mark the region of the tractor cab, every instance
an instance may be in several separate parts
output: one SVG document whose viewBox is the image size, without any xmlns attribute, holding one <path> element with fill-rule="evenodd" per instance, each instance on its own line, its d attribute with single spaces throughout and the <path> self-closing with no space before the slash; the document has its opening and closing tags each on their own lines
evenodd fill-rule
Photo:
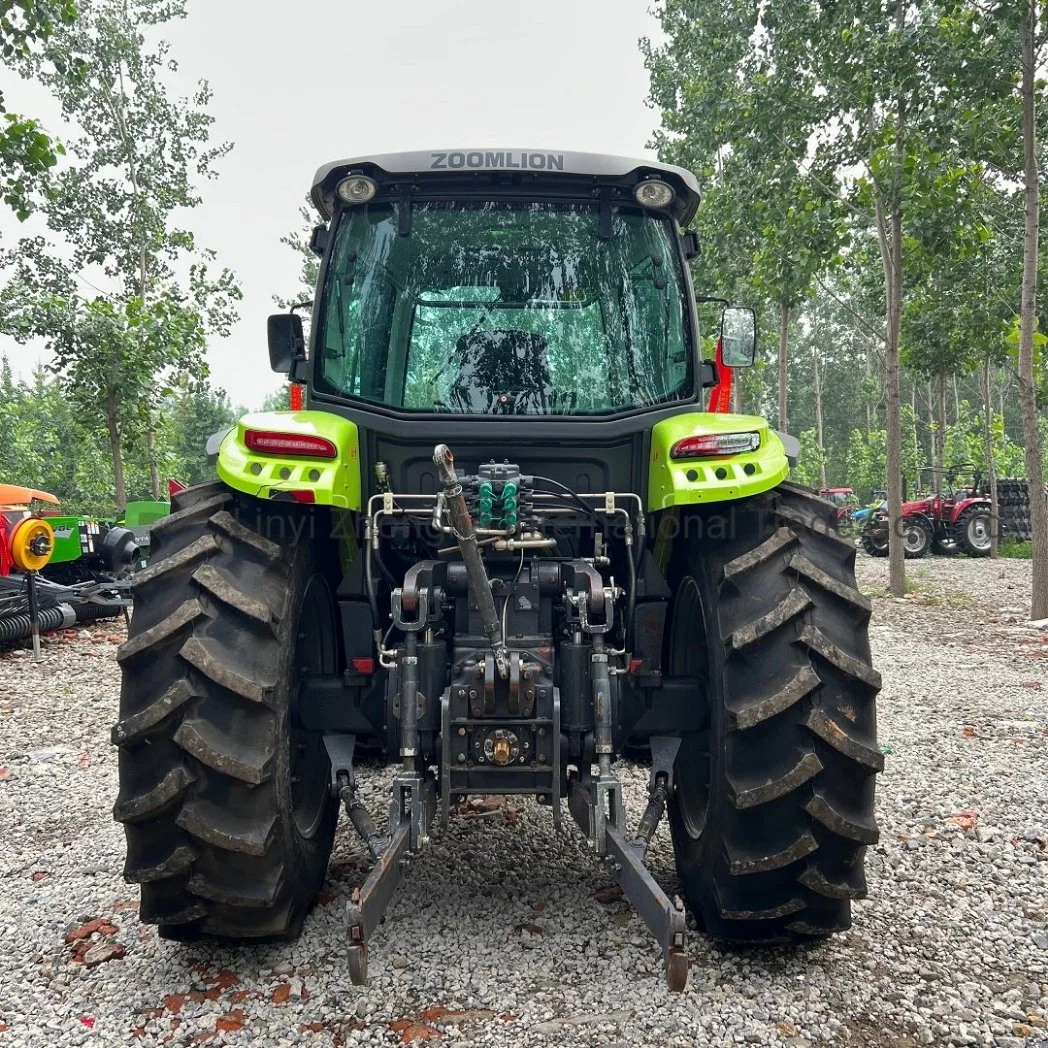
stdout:
<svg viewBox="0 0 1048 1048">
<path fill-rule="evenodd" d="M 311 198 L 328 224 L 314 231 L 313 247 L 323 258 L 307 348 L 300 318 L 291 314 L 269 319 L 271 365 L 305 387 L 305 407 L 334 412 L 352 421 L 367 436 L 363 453 L 368 463 L 385 462 L 395 482 L 437 484 L 430 467 L 406 460 L 400 445 L 384 438 L 393 429 L 454 442 L 459 459 L 478 466 L 495 443 L 525 470 L 546 471 L 549 437 L 578 451 L 550 474 L 561 483 L 575 484 L 581 472 L 592 475 L 591 485 L 623 487 L 642 482 L 644 438 L 654 419 L 702 411 L 724 385 L 730 369 L 754 363 L 755 314 L 725 305 L 716 337 L 717 359 L 703 359 L 699 309 L 687 263 L 699 253 L 696 234 L 682 232 L 698 206 L 698 186 L 691 172 L 667 164 L 584 154 L 507 151 L 453 151 L 387 155 L 328 163 L 315 174 Z M 413 472 L 421 467 L 430 475 L 424 482 Z M 594 475 L 594 457 L 605 463 Z"/>
<path fill-rule="evenodd" d="M 695 234 L 681 234 L 698 205 L 698 187 L 691 172 L 667 165 L 584 155 L 471 151 L 391 155 L 324 165 L 314 178 L 313 200 L 332 225 L 314 241 L 324 248 L 325 265 L 313 318 L 312 389 L 318 397 L 351 401 L 360 408 L 409 414 L 615 416 L 694 400 L 715 378 L 698 360 L 698 316 L 687 263 L 698 251 Z M 753 323 L 750 311 L 735 311 L 726 318 L 731 340 L 728 365 L 753 363 Z"/>
<path fill-rule="evenodd" d="M 852 511 L 858 508 L 858 502 L 851 487 L 837 487 L 835 488 L 821 488 L 818 493 L 837 507 L 837 517 L 838 521 L 846 519 Z"/>
</svg>

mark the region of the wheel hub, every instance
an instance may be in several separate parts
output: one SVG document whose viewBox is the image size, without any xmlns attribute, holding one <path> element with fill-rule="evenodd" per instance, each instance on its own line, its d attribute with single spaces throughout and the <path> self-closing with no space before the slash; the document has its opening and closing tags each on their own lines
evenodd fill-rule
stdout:
<svg viewBox="0 0 1048 1048">
<path fill-rule="evenodd" d="M 973 547 L 981 550 L 989 547 L 990 543 L 990 539 L 989 520 L 984 516 L 980 515 L 973 518 L 969 521 L 967 530 L 968 534 L 968 538 Z"/>
</svg>

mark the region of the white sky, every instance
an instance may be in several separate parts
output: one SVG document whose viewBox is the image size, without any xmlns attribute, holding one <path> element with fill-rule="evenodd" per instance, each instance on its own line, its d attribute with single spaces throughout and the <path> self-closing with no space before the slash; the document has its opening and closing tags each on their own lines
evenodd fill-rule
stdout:
<svg viewBox="0 0 1048 1048">
<path fill-rule="evenodd" d="M 213 89 L 214 139 L 234 141 L 234 151 L 221 162 L 219 180 L 203 185 L 204 202 L 187 221 L 201 245 L 218 251 L 218 262 L 235 270 L 244 290 L 240 321 L 230 338 L 214 342 L 209 351 L 212 380 L 236 402 L 253 408 L 282 381 L 269 371 L 265 337 L 265 316 L 274 311 L 273 296 L 295 292 L 300 261 L 278 239 L 299 226 L 298 211 L 316 168 L 328 160 L 385 151 L 438 148 L 523 147 L 646 156 L 645 144 L 657 124 L 657 115 L 644 104 L 649 86 L 637 39 L 659 34 L 647 0 L 401 0 L 397 3 L 327 0 L 275 3 L 271 0 L 189 0 L 189 19 L 165 28 L 186 94 L 196 79 L 208 78 Z M 40 89 L 3 77 L 8 109 L 45 117 L 51 130 L 59 130 Z M 43 352 L 0 340 L 18 374 L 27 375 Z M 0 237 L 6 243 L 29 229 L 0 214 Z"/>
</svg>

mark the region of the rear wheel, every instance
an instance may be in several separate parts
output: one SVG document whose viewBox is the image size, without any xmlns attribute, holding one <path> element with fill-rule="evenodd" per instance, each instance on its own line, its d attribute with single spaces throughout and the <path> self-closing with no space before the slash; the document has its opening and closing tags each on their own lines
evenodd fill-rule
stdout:
<svg viewBox="0 0 1048 1048">
<path fill-rule="evenodd" d="M 955 523 L 954 530 L 958 546 L 969 556 L 984 557 L 989 555 L 992 520 L 989 508 L 972 508 L 963 512 Z"/>
<path fill-rule="evenodd" d="M 158 925 L 164 937 L 186 939 L 204 934 L 241 939 L 294 937 L 324 879 L 338 812 L 328 788 L 329 766 L 321 735 L 303 729 L 295 702 L 300 673 L 336 673 L 338 665 L 334 601 L 314 543 L 286 541 L 289 520 L 254 506 L 239 517 L 236 497 L 219 482 L 183 491 L 173 499 L 171 514 L 153 527 L 150 565 L 135 578 L 133 616 L 128 640 L 117 655 L 123 671 L 120 716 L 112 737 L 119 749 L 120 788 L 113 815 L 124 824 L 127 842 L 126 880 L 141 884 L 141 920 Z"/>
<path fill-rule="evenodd" d="M 726 539 L 692 545 L 678 556 L 668 655 L 670 672 L 703 681 L 711 711 L 707 730 L 684 737 L 677 760 L 670 823 L 682 892 L 701 925 L 715 937 L 742 942 L 777 942 L 825 936 L 850 926 L 850 900 L 865 895 L 864 852 L 878 837 L 874 816 L 874 778 L 884 762 L 876 743 L 875 698 L 881 679 L 871 666 L 867 634 L 870 603 L 854 586 L 854 546 L 837 535 L 822 502 L 804 489 L 787 484 L 734 508 Z M 707 510 L 702 523 L 715 519 Z"/>
<path fill-rule="evenodd" d="M 903 534 L 905 558 L 918 559 L 927 555 L 932 546 L 933 540 L 933 530 L 930 523 L 923 518 L 918 517 L 904 518 L 904 530 Z"/>
<path fill-rule="evenodd" d="M 886 518 L 877 518 L 868 520 L 861 531 L 860 540 L 864 549 L 870 556 L 879 557 L 887 557 L 889 552 L 888 539 L 888 526 Z"/>
</svg>

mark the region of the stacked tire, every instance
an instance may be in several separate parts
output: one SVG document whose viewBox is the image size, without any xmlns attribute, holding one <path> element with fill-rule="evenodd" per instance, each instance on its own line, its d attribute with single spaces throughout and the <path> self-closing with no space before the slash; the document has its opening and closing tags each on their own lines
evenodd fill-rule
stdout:
<svg viewBox="0 0 1048 1048">
<path fill-rule="evenodd" d="M 1029 482 L 1024 478 L 1006 478 L 998 481 L 998 490 L 999 510 L 1005 536 L 1018 541 L 1030 541 L 1032 537 L 1030 520 Z"/>
</svg>

